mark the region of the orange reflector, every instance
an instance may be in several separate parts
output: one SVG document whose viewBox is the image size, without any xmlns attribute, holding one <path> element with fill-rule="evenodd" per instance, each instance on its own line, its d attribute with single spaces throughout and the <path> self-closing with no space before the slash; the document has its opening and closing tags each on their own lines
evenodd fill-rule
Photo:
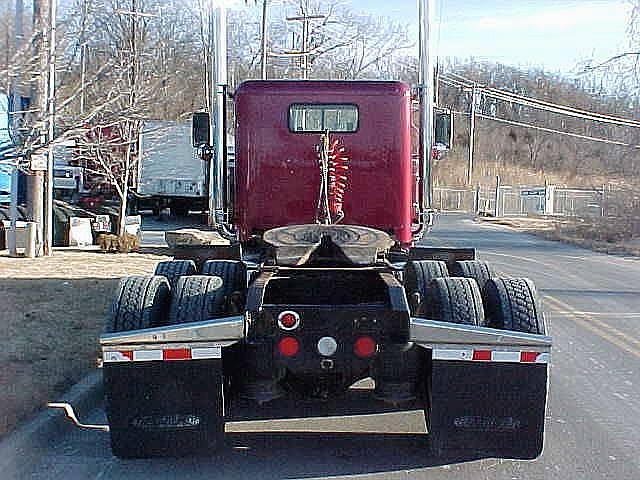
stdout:
<svg viewBox="0 0 640 480">
<path fill-rule="evenodd" d="M 299 352 L 300 346 L 299 342 L 296 338 L 292 337 L 284 337 L 279 341 L 278 345 L 278 349 L 280 353 L 284 356 L 289 357 L 295 356 Z"/>
<path fill-rule="evenodd" d="M 375 340 L 368 336 L 364 336 L 357 339 L 354 344 L 354 351 L 355 355 L 361 358 L 365 358 L 370 357 L 376 353 L 377 347 Z"/>
</svg>

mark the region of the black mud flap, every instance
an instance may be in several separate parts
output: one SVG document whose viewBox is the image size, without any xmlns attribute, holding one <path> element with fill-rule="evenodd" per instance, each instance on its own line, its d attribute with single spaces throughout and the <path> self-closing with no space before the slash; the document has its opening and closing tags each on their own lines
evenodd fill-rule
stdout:
<svg viewBox="0 0 640 480">
<path fill-rule="evenodd" d="M 472 459 L 491 457 L 521 459 L 535 459 L 542 453 L 547 389 L 547 364 L 501 363 L 433 360 L 430 390 L 430 404 L 426 413 L 430 445 L 434 454 L 462 456 Z"/>
<path fill-rule="evenodd" d="M 215 359 L 205 360 L 104 363 L 105 407 L 111 433 L 111 443 L 113 452 L 116 456 L 130 458 L 156 456 L 180 456 L 211 449 L 221 440 L 224 430 L 222 387 L 222 360 Z"/>
</svg>

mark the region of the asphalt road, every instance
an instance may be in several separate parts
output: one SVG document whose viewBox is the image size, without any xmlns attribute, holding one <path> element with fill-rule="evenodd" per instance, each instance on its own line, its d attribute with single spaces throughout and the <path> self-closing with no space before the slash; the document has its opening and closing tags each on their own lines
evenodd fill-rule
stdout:
<svg viewBox="0 0 640 480">
<path fill-rule="evenodd" d="M 410 479 L 640 479 L 640 275 L 640 260 L 609 256 L 518 233 L 505 227 L 478 224 L 465 217 L 441 217 L 427 243 L 440 246 L 475 246 L 482 259 L 490 261 L 500 273 L 513 276 L 527 276 L 535 281 L 544 302 L 549 330 L 554 338 L 545 449 L 541 458 L 534 462 L 487 460 L 440 465 L 427 455 L 424 436 L 414 433 L 423 431 L 424 425 L 421 415 L 404 414 L 361 419 L 322 420 L 292 425 L 320 430 L 337 429 L 352 433 L 233 433 L 228 435 L 228 446 L 209 458 L 165 459 L 122 461 L 110 456 L 108 435 L 69 428 L 68 434 L 39 448 L 13 475 L 17 478 L 42 479 L 128 479 L 132 478 L 247 479 L 336 478 L 355 476 L 359 478 Z M 102 421 L 102 411 L 96 407 L 89 420 Z M 234 429 L 254 430 L 256 425 L 235 425 Z M 386 433 L 363 434 L 366 430 Z"/>
</svg>

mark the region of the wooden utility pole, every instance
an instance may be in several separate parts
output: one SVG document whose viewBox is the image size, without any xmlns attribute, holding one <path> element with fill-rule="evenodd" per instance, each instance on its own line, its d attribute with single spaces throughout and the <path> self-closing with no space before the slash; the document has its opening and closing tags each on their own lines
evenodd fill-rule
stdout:
<svg viewBox="0 0 640 480">
<path fill-rule="evenodd" d="M 309 49 L 310 23 L 313 20 L 321 20 L 327 17 L 324 15 L 310 15 L 309 12 L 310 9 L 309 0 L 304 0 L 303 4 L 301 4 L 302 15 L 297 17 L 289 17 L 285 19 L 288 21 L 298 21 L 302 22 L 301 48 L 299 53 L 292 53 L 293 55 L 300 56 L 301 58 L 302 79 L 308 79 L 309 64 L 308 59 L 310 54 Z"/>
<path fill-rule="evenodd" d="M 309 29 L 309 0 L 305 0 L 305 5 L 303 14 L 304 18 L 303 20 L 302 37 L 302 52 L 306 54 L 302 58 L 302 65 L 303 79 L 308 79 L 308 58 L 307 51 L 308 53 Z"/>
<path fill-rule="evenodd" d="M 53 141 L 55 137 L 55 77 L 56 55 L 56 32 L 57 0 L 49 0 L 49 28 L 47 29 L 48 39 L 48 54 L 47 59 L 48 65 L 47 90 L 47 126 L 48 130 L 47 135 L 48 146 L 46 180 L 46 201 L 44 207 L 44 240 L 43 244 L 44 250 L 44 255 L 48 256 L 52 254 L 53 240 L 53 208 L 54 186 L 53 174 L 54 168 L 54 156 Z"/>
<path fill-rule="evenodd" d="M 81 52 L 80 51 L 81 59 L 81 81 L 80 104 L 80 112 L 81 116 L 84 115 L 85 109 L 85 93 L 87 58 L 87 44 L 85 32 L 87 20 L 88 11 L 87 4 L 87 0 L 83 0 L 82 9 L 82 23 Z"/>
<path fill-rule="evenodd" d="M 47 77 L 47 32 L 49 24 L 50 0 L 33 0 L 33 13 L 34 49 L 36 53 L 38 72 L 38 78 L 35 89 L 32 95 L 32 105 L 36 107 L 39 112 L 38 119 L 40 124 L 39 128 L 39 139 L 38 144 L 42 145 L 46 143 L 45 132 L 42 125 L 48 109 L 47 90 L 48 86 Z M 44 233 L 43 225 L 44 215 L 44 183 L 45 175 L 43 170 L 36 170 L 27 176 L 27 205 L 29 218 L 36 223 L 36 241 L 35 256 L 42 256 L 42 249 Z"/>
<path fill-rule="evenodd" d="M 467 176 L 467 184 L 472 185 L 473 168 L 474 154 L 475 132 L 475 115 L 478 91 L 477 87 L 474 83 L 472 90 L 470 116 L 469 141 L 468 163 Z"/>
</svg>

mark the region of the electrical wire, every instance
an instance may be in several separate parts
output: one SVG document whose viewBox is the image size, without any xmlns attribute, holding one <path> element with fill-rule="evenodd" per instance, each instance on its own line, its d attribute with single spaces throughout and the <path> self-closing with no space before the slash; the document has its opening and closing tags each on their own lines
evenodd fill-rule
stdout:
<svg viewBox="0 0 640 480">
<path fill-rule="evenodd" d="M 497 122 L 519 127 L 528 128 L 549 133 L 563 135 L 585 140 L 595 141 L 597 142 L 636 149 L 640 149 L 640 145 L 636 145 L 623 142 L 596 137 L 558 130 L 510 120 L 500 118 L 477 113 L 476 112 L 476 117 Z M 469 112 L 453 111 L 451 112 L 455 114 L 465 116 L 469 116 Z"/>
<path fill-rule="evenodd" d="M 489 87 L 477 87 L 481 93 L 487 96 L 501 100 L 564 115 L 587 120 L 629 127 L 640 127 L 640 122 L 628 119 L 588 111 L 540 100 Z M 449 85 L 461 88 L 473 88 L 474 82 L 456 74 L 449 73 L 441 75 L 441 79 L 448 82 Z M 457 81 L 456 77 L 462 79 Z"/>
</svg>

